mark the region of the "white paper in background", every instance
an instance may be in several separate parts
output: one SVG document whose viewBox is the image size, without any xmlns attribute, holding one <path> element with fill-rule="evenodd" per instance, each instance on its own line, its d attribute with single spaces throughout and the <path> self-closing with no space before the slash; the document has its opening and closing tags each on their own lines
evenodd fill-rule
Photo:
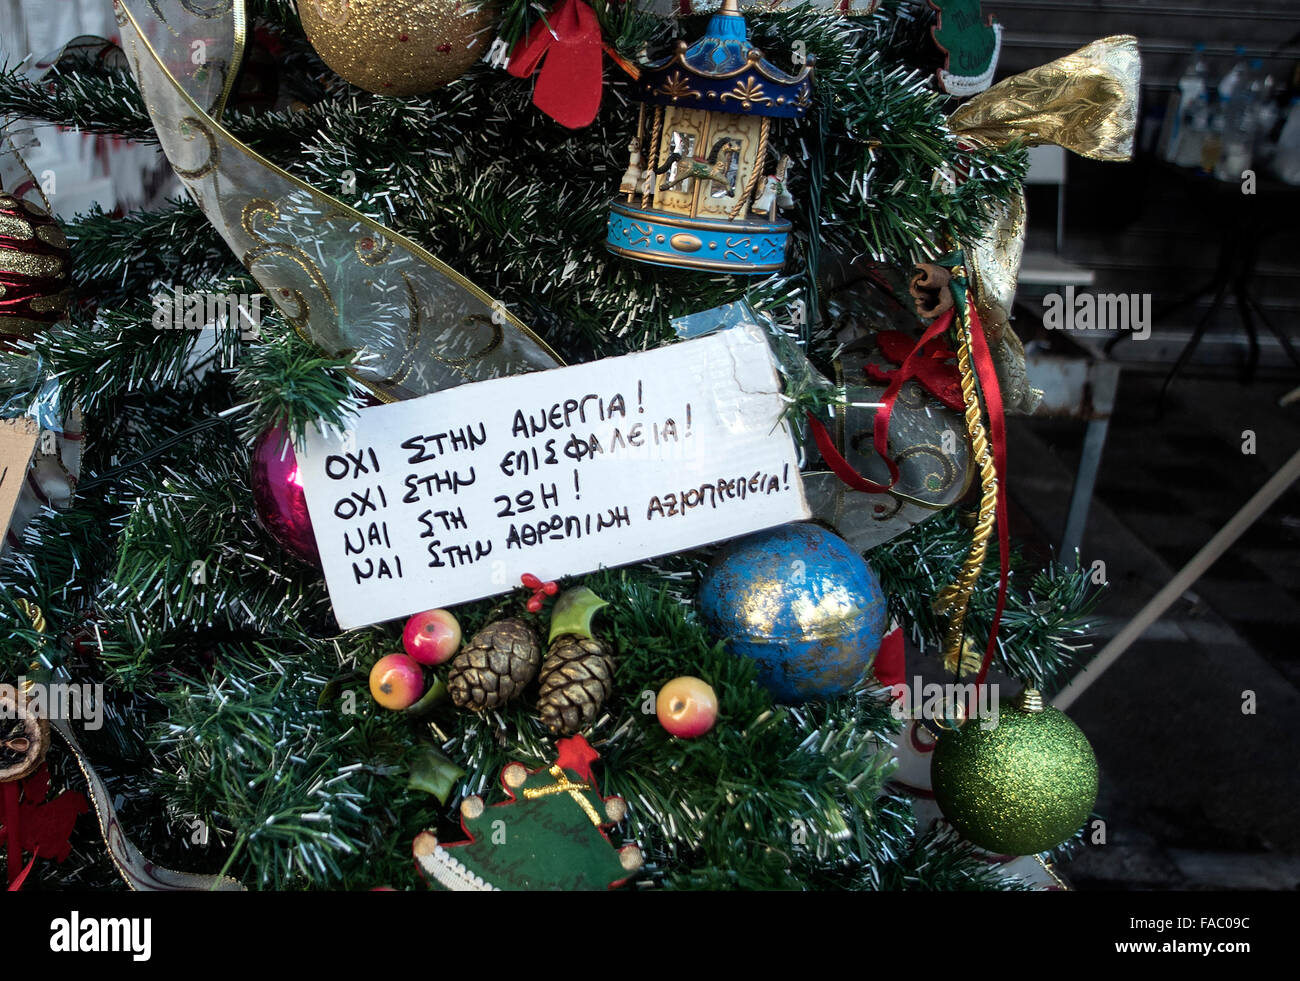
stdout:
<svg viewBox="0 0 1300 981">
<path fill-rule="evenodd" d="M 809 516 L 774 361 L 760 327 L 745 325 L 652 351 L 580 365 L 466 385 L 404 402 L 363 409 L 348 434 L 311 432 L 297 461 L 336 619 L 345 630 L 510 591 L 527 572 L 547 581 L 675 552 Z"/>
</svg>

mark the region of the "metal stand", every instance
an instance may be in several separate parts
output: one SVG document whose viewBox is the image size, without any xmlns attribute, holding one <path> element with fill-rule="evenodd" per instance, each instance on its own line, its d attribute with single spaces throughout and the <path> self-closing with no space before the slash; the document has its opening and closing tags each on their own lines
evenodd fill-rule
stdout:
<svg viewBox="0 0 1300 981">
<path fill-rule="evenodd" d="M 1253 379 L 1259 360 L 1259 337 L 1254 315 L 1258 315 L 1294 365 L 1300 368 L 1300 357 L 1287 334 L 1269 320 L 1251 289 L 1263 241 L 1270 236 L 1292 228 L 1300 199 L 1300 190 L 1273 180 L 1261 180 L 1255 194 L 1243 194 L 1239 183 L 1223 182 L 1168 164 L 1158 164 L 1155 173 L 1185 189 L 1187 201 L 1196 213 L 1204 214 L 1207 225 L 1219 229 L 1218 248 L 1214 273 L 1203 285 L 1161 310 L 1154 319 L 1158 323 L 1207 296 L 1213 296 L 1211 305 L 1201 317 L 1165 379 L 1157 404 L 1157 415 L 1163 415 L 1168 390 L 1194 354 L 1224 304 L 1231 297 L 1237 308 L 1238 317 L 1246 335 L 1248 350 L 1242 381 Z M 1130 335 L 1122 333 L 1111 339 L 1105 346 L 1106 355 Z"/>
<path fill-rule="evenodd" d="M 1087 427 L 1060 548 L 1061 561 L 1069 565 L 1076 564 L 1085 529 L 1118 389 L 1120 367 L 1117 363 L 1085 357 L 1065 357 L 1057 355 L 1030 354 L 1026 360 L 1032 386 L 1044 390 L 1044 400 L 1034 416 L 1066 416 L 1087 421 Z"/>
</svg>

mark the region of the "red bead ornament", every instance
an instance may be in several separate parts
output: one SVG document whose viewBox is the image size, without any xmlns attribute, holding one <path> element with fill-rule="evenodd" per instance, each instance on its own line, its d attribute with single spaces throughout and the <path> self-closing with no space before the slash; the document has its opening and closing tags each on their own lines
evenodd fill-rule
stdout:
<svg viewBox="0 0 1300 981">
<path fill-rule="evenodd" d="M 521 582 L 525 588 L 532 590 L 533 594 L 526 604 L 526 609 L 530 612 L 535 613 L 540 612 L 543 606 L 545 596 L 555 596 L 559 590 L 556 581 L 543 581 L 534 575 L 526 573 L 521 576 Z"/>
</svg>

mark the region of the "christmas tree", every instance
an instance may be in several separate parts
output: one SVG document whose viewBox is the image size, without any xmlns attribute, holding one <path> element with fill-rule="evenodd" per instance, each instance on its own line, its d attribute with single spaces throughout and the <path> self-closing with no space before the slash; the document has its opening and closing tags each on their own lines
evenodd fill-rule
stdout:
<svg viewBox="0 0 1300 981">
<path fill-rule="evenodd" d="M 43 77 L 12 68 L 0 80 L 0 113 L 157 144 L 159 111 L 178 119 L 163 141 L 179 174 L 239 197 L 250 241 L 274 227 L 309 261 L 341 213 L 368 268 L 394 243 L 414 243 L 474 284 L 407 249 L 414 286 L 382 285 L 380 300 L 331 294 L 333 309 L 258 281 L 262 252 L 233 253 L 216 225 L 241 219 L 195 193 L 148 213 L 86 213 L 67 225 L 73 297 L 66 318 L 7 333 L 3 364 L 13 417 L 57 383 L 60 430 L 75 406 L 87 438 L 72 506 L 44 508 L 14 533 L 0 560 L 0 682 L 32 677 L 102 687 L 101 726 L 74 726 L 81 752 L 139 855 L 183 873 L 222 873 L 253 889 L 426 888 L 411 863 L 412 842 L 429 830 L 452 843 L 465 799 L 505 800 L 496 778 L 511 763 L 544 773 L 555 759 L 561 709 L 539 716 L 529 670 L 508 680 L 501 701 L 475 705 L 466 666 L 436 666 L 424 704 L 392 712 L 365 694 L 373 665 L 402 647 L 403 620 L 340 631 L 308 534 L 294 555 L 255 504 L 254 448 L 283 461 L 273 428 L 301 441 L 316 426 L 346 427 L 362 407 L 478 381 L 462 348 L 427 348 L 399 373 L 386 360 L 399 330 L 441 331 L 462 314 L 502 327 L 501 374 L 594 361 L 672 344 L 674 320 L 739 301 L 770 330 L 788 383 L 789 427 L 811 454 L 806 470 L 823 471 L 802 413 L 832 426 L 835 369 L 848 336 L 918 321 L 902 285 L 918 261 L 934 264 L 963 324 L 979 323 L 956 250 L 981 240 L 1015 202 L 1026 165 L 1022 142 L 960 138 L 948 118 L 956 105 L 917 66 L 934 60 L 912 4 L 893 2 L 853 18 L 801 4 L 747 11 L 748 40 L 778 79 L 804 79 L 810 106 L 772 126 L 772 150 L 728 173 L 729 148 L 652 140 L 654 108 L 639 83 L 663 53 L 710 30 L 708 16 L 664 17 L 630 2 L 559 3 L 547 14 L 520 0 L 487 11 L 420 2 L 419 32 L 395 39 L 331 23 L 331 3 L 248 0 L 241 60 L 229 11 L 205 17 L 201 60 L 184 32 L 164 29 L 196 22 L 188 4 L 124 1 L 119 18 L 127 54 L 71 48 Z M 596 680 L 561 703 L 599 753 L 599 790 L 625 801 L 609 839 L 645 856 L 632 881 L 640 888 L 1018 888 L 953 832 L 930 830 L 889 780 L 900 723 L 887 692 L 869 683 L 795 704 L 778 699 L 697 612 L 696 594 L 712 550 L 684 552 L 573 578 L 609 604 L 552 638 L 544 583 L 455 607 L 461 632 L 487 654 L 528 641 L 491 632 L 509 615 L 542 637 Z M 973 496 L 864 551 L 895 621 L 925 657 L 973 675 L 999 609 L 999 562 L 970 565 Z M 778 269 L 758 276 L 642 263 L 606 248 L 611 202 L 672 195 L 674 180 L 756 207 L 745 221 L 791 226 Z M 1093 595 L 1084 573 L 1014 562 L 992 656 L 994 669 L 1032 688 L 1053 689 L 1077 657 Z M 41 857 L 29 875 L 50 887 L 120 888 L 121 863 L 85 816 L 63 861 Z M 717 695 L 717 721 L 704 736 L 684 740 L 662 728 L 647 697 L 680 675 L 703 679 Z M 254 330 L 235 313 L 208 332 L 188 328 L 183 296 L 250 297 L 270 294 Z M 56 790 L 84 787 L 72 744 L 55 740 L 45 758 Z M 967 568 L 969 589 L 957 631 L 934 602 Z M 288 214 L 285 195 L 315 202 L 327 194 L 351 211 Z M 956 380 L 959 352 L 945 348 L 937 359 Z M 193 105 L 159 84 L 184 77 Z M 466 695 L 442 699 L 449 670 Z M 411 64 L 386 48 L 416 41 Z M 954 422 L 965 448 L 959 388 Z"/>
</svg>

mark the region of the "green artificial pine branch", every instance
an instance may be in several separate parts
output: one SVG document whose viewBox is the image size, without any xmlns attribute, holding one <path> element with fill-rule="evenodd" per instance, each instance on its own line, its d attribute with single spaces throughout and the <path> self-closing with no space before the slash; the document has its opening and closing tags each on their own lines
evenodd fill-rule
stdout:
<svg viewBox="0 0 1300 981">
<path fill-rule="evenodd" d="M 1092 631 L 1089 617 L 1098 598 L 1087 569 L 1073 570 L 1054 565 L 1034 573 L 1026 568 L 1020 556 L 1013 552 L 1007 604 L 999 631 L 999 661 L 1002 668 L 1016 678 L 1040 688 L 1050 688 L 1068 672 Z M 891 611 L 905 621 L 923 652 L 938 650 L 946 621 L 933 611 L 933 597 L 955 579 L 970 547 L 971 532 L 956 509 L 948 509 L 866 555 L 891 602 Z M 981 645 L 990 627 L 995 608 L 999 569 L 995 547 L 984 564 L 970 603 L 966 629 Z"/>
<path fill-rule="evenodd" d="M 19 69 L 0 70 L 0 114 L 39 120 L 92 133 L 121 136 L 145 144 L 157 144 L 158 139 L 138 88 L 127 71 L 82 64 L 70 69 L 52 69 L 39 81 Z"/>
<path fill-rule="evenodd" d="M 106 213 L 99 206 L 64 227 L 78 261 L 72 265 L 72 281 L 78 296 L 95 302 L 99 307 L 116 308 L 143 297 L 158 286 L 197 284 L 229 273 L 232 257 L 224 242 L 196 205 L 187 199 L 169 203 L 160 211 L 130 213 L 121 217 Z"/>
<path fill-rule="evenodd" d="M 315 425 L 340 429 L 362 404 L 361 391 L 348 373 L 352 359 L 326 356 L 273 318 L 265 322 L 261 344 L 252 345 L 244 357 L 236 378 L 236 385 L 246 407 L 242 420 L 242 432 L 249 442 L 274 425 L 285 426 L 295 441 L 300 443 L 308 428 Z"/>
<path fill-rule="evenodd" d="M 93 762 L 122 799 L 122 824 L 149 858 L 182 870 L 231 873 L 253 888 L 420 888 L 410 865 L 411 838 L 426 827 L 457 838 L 456 807 L 465 794 L 499 795 L 498 773 L 515 759 L 536 767 L 554 759 L 554 740 L 525 700 L 479 716 L 441 703 L 422 719 L 376 706 L 364 680 L 373 662 L 400 648 L 401 622 L 339 633 L 319 573 L 284 554 L 261 527 L 251 503 L 248 443 L 268 427 L 344 426 L 363 401 L 348 358 L 324 355 L 271 314 L 255 340 L 220 334 L 215 368 L 195 367 L 196 331 L 156 329 L 151 292 L 177 285 L 190 292 L 253 292 L 252 281 L 191 202 L 117 219 L 96 210 L 69 226 L 81 313 L 28 345 L 83 408 L 88 438 L 77 506 L 41 514 L 0 557 L 0 618 L 14 626 L 0 644 L 0 670 L 16 675 L 31 660 L 38 638 L 22 627 L 14 597 L 38 602 L 51 625 L 40 658 L 109 691 L 106 726 L 84 740 Z M 278 31 L 281 110 L 228 112 L 231 133 L 293 174 L 428 247 L 531 323 L 571 363 L 669 343 L 671 318 L 744 297 L 786 325 L 806 287 L 801 256 L 780 276 L 762 280 L 652 268 L 613 257 L 603 246 L 608 202 L 624 167 L 636 110 L 634 83 L 606 60 L 604 102 L 592 127 L 565 131 L 531 106 L 532 84 L 480 63 L 445 88 L 411 99 L 379 99 L 342 82 L 310 50 L 290 0 L 253 0 L 251 16 Z M 615 692 L 590 730 L 603 792 L 625 797 L 629 815 L 617 833 L 645 850 L 639 888 L 923 889 L 1018 888 L 946 835 L 920 834 L 908 802 L 891 791 L 889 739 L 898 727 L 883 696 L 862 691 L 804 707 L 775 707 L 747 661 L 730 656 L 708 634 L 693 607 L 707 549 L 584 577 L 611 604 L 596 620 L 617 654 Z M 1020 183 L 1023 151 L 960 150 L 943 120 L 947 105 L 901 62 L 889 15 L 847 20 L 798 9 L 750 15 L 751 36 L 776 64 L 791 69 L 794 42 L 817 61 L 818 118 L 783 126 L 774 146 L 792 157 L 799 251 L 874 255 L 903 266 L 933 251 L 940 236 L 969 237 Z M 1017 568 L 1002 634 L 1003 668 L 1042 685 L 1058 679 L 1084 632 L 1092 591 L 1078 574 Z M 12 73 L 0 76 L 0 110 L 153 142 L 135 85 L 120 71 L 78 62 L 37 85 Z M 940 634 L 930 603 L 960 565 L 970 534 L 949 511 L 869 555 L 896 612 L 929 650 Z M 670 739 L 645 699 L 683 673 L 705 677 L 719 693 L 723 717 L 706 739 Z M 697 37 L 705 20 L 658 21 L 624 4 L 596 4 L 609 41 L 625 57 L 666 51 L 670 36 Z M 71 859 L 42 878 L 71 887 L 121 888 L 93 827 L 79 831 Z M 409 783 L 412 762 L 430 741 L 463 771 L 446 806 Z M 456 609 L 466 636 L 523 602 L 518 592 Z M 988 628 L 997 573 L 992 564 L 981 577 L 968 622 L 975 633 Z M 825 365 L 837 342 L 824 322 L 801 341 L 809 357 Z M 817 215 L 809 210 L 809 140 L 826 163 Z M 945 163 L 971 175 L 952 195 L 934 189 L 934 170 Z M 536 8 L 510 0 L 501 32 L 526 29 Z M 76 772 L 65 756 L 51 764 L 60 780 Z"/>
</svg>

